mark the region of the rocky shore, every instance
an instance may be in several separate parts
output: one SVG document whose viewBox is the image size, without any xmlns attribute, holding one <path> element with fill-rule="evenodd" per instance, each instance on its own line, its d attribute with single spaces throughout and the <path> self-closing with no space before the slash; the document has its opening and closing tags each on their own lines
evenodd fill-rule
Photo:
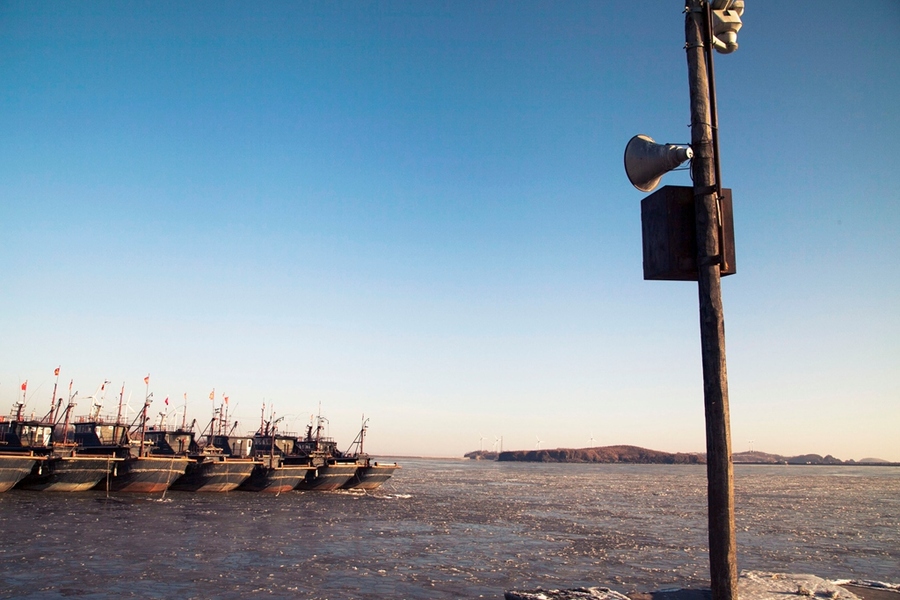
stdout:
<svg viewBox="0 0 900 600">
<path fill-rule="evenodd" d="M 844 580 L 830 581 L 813 575 L 776 573 L 756 571 L 741 572 L 738 582 L 738 596 L 740 600 L 787 600 L 792 597 L 807 600 L 900 600 L 900 584 L 855 580 Z M 624 594 L 605 587 L 584 588 L 519 591 L 507 591 L 504 596 L 505 600 L 697 600 L 712 600 L 710 589 L 669 589 L 646 593 L 634 593 Z"/>
</svg>

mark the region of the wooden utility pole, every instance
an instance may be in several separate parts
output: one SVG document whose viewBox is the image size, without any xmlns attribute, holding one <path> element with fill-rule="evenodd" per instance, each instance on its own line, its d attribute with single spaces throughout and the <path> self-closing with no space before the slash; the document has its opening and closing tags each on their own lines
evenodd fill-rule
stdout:
<svg viewBox="0 0 900 600">
<path fill-rule="evenodd" d="M 696 216 L 697 254 L 700 323 L 707 448 L 709 551 L 712 600 L 737 600 L 737 577 L 733 482 L 723 312 L 721 293 L 720 264 L 723 251 L 720 245 L 718 192 L 721 188 L 721 182 L 716 181 L 716 145 L 714 141 L 714 115 L 710 105 L 711 90 L 707 65 L 707 48 L 710 43 L 707 7 L 705 0 L 688 0 L 685 22 L 686 47 L 691 106 L 691 146 L 693 150 L 692 171 Z"/>
</svg>

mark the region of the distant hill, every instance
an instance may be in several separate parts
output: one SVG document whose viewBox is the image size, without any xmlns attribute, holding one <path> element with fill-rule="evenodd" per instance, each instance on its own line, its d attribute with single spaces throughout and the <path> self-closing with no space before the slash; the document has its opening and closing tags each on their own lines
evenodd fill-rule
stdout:
<svg viewBox="0 0 900 600">
<path fill-rule="evenodd" d="M 486 460 L 557 463 L 619 463 L 642 464 L 706 464 L 706 458 L 704 453 L 669 453 L 626 445 L 573 449 L 567 448 L 526 450 L 497 452 L 491 451 L 475 451 L 467 453 L 464 457 L 476 460 Z M 808 454 L 790 457 L 757 451 L 734 453 L 731 460 L 736 464 L 833 465 L 867 465 L 900 466 L 900 463 L 894 463 L 876 458 L 866 458 L 859 461 L 850 460 L 844 461 L 829 455 Z"/>
<path fill-rule="evenodd" d="M 497 460 L 499 453 L 495 451 L 486 451 L 480 450 L 478 451 L 473 451 L 465 454 L 464 457 L 474 460 Z"/>
<path fill-rule="evenodd" d="M 732 457 L 734 464 L 779 464 L 802 465 L 894 465 L 899 464 L 876 458 L 866 458 L 856 461 L 851 459 L 844 461 L 829 455 L 823 456 L 816 454 L 808 454 L 790 457 L 756 451 L 748 452 L 734 453 Z"/>
<path fill-rule="evenodd" d="M 667 453 L 633 446 L 619 445 L 601 447 L 574 449 L 543 449 L 524 451 L 504 451 L 498 456 L 499 461 L 551 462 L 562 463 L 626 463 L 649 464 L 705 464 L 705 458 L 699 454 Z"/>
</svg>

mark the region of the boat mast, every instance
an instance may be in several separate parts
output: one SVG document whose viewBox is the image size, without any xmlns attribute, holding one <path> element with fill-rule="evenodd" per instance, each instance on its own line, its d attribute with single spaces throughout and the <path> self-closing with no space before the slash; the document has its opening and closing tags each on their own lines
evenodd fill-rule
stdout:
<svg viewBox="0 0 900 600">
<path fill-rule="evenodd" d="M 186 391 L 183 395 L 184 401 L 184 407 L 182 425 L 181 429 L 185 431 L 186 423 L 187 399 L 187 396 Z"/>
<path fill-rule="evenodd" d="M 146 426 L 147 412 L 151 402 L 151 396 L 149 392 L 149 381 L 150 377 L 149 374 L 144 378 L 146 384 L 145 401 L 141 418 L 141 428 L 140 447 L 139 456 L 145 456 L 145 440 Z"/>
<path fill-rule="evenodd" d="M 51 423 L 55 423 L 56 415 L 56 394 L 57 390 L 60 367 L 58 366 L 55 370 L 55 381 L 53 391 L 51 395 L 51 406 L 49 415 Z"/>
<path fill-rule="evenodd" d="M 367 429 L 367 421 L 369 421 L 365 417 L 363 413 L 363 420 L 360 433 L 360 441 L 358 450 L 360 455 L 364 455 L 364 442 L 365 436 Z"/>
<path fill-rule="evenodd" d="M 222 422 L 222 426 L 220 426 L 220 433 L 226 429 L 228 424 L 228 397 L 223 394 L 224 406 L 224 418 Z"/>
<path fill-rule="evenodd" d="M 274 458 L 275 438 L 275 434 L 276 424 L 274 420 L 275 414 L 274 409 L 271 414 L 271 431 L 270 454 L 270 462 L 269 464 L 270 468 L 274 466 Z"/>
<path fill-rule="evenodd" d="M 124 391 L 125 384 L 123 381 L 120 391 L 120 395 L 118 405 L 116 421 L 114 427 L 114 433 L 113 437 L 117 440 L 117 443 L 121 443 L 122 436 L 119 431 L 121 420 L 123 403 Z"/>
<path fill-rule="evenodd" d="M 23 421 L 23 416 L 27 386 L 27 380 L 21 385 L 22 395 L 22 400 L 18 403 L 16 421 Z"/>
<path fill-rule="evenodd" d="M 70 396 L 70 400 L 65 412 L 64 428 L 63 439 L 63 444 L 67 444 L 68 429 L 70 421 L 70 415 L 75 405 Z"/>
<path fill-rule="evenodd" d="M 214 436 L 217 435 L 215 430 L 216 424 L 216 412 L 214 407 L 213 409 L 209 425 L 209 429 L 207 445 L 212 446 L 213 444 Z"/>
</svg>

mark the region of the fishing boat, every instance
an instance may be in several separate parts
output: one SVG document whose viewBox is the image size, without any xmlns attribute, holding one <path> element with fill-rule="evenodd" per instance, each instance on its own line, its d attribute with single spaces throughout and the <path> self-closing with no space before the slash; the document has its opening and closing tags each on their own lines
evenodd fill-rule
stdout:
<svg viewBox="0 0 900 600">
<path fill-rule="evenodd" d="M 153 394 L 147 394 L 142 412 L 131 426 L 125 425 L 121 418 L 122 406 L 122 396 L 120 395 L 119 412 L 115 420 L 101 418 L 98 411 L 92 411 L 88 418 L 79 420 L 75 423 L 74 440 L 80 455 L 102 456 L 122 459 L 113 468 L 111 476 L 97 484 L 97 488 L 120 492 L 151 493 L 165 492 L 177 478 L 184 474 L 190 461 L 186 454 L 180 452 L 187 452 L 190 437 L 187 432 L 171 432 L 147 428 L 147 413 Z"/>
<path fill-rule="evenodd" d="M 325 419 L 318 415 L 314 432 L 312 423 L 307 426 L 306 434 L 304 438 L 295 442 L 292 454 L 296 458 L 307 461 L 315 470 L 309 472 L 305 479 L 299 483 L 296 489 L 306 491 L 329 491 L 339 489 L 353 478 L 357 470 L 356 458 L 346 456 L 337 449 L 337 445 L 334 439 L 322 435 Z"/>
<path fill-rule="evenodd" d="M 23 413 L 24 403 L 24 399 L 17 403 L 9 419 L 0 423 L 0 435 L 4 449 L 11 453 L 18 453 L 37 458 L 32 467 L 15 485 L 20 489 L 70 492 L 90 489 L 106 476 L 111 467 L 110 461 L 77 455 L 73 444 L 69 444 L 65 438 L 70 412 L 74 404 L 70 395 L 69 407 L 65 412 L 65 423 L 60 432 L 64 439 L 56 439 L 54 422 L 58 406 L 52 403 L 50 412 L 41 419 L 25 419 Z M 54 397 L 57 390 L 54 385 Z"/>
<path fill-rule="evenodd" d="M 15 403 L 9 419 L 0 416 L 0 492 L 5 492 L 11 489 L 32 472 L 45 457 L 36 455 L 32 449 L 21 445 L 21 437 L 39 439 L 42 443 L 45 435 L 49 443 L 49 431 L 44 428 L 34 429 L 29 425 L 24 424 L 23 416 L 24 400 Z M 23 393 L 26 388 L 23 383 Z"/>
<path fill-rule="evenodd" d="M 11 489 L 25 477 L 31 473 L 33 468 L 43 459 L 32 454 L 14 453 L 8 453 L 0 451 L 0 492 L 5 492 Z"/>
<path fill-rule="evenodd" d="M 249 478 L 260 461 L 243 452 L 244 445 L 239 440 L 234 440 L 232 454 L 232 442 L 224 430 L 227 418 L 221 418 L 223 411 L 221 407 L 215 411 L 207 429 L 200 433 L 202 439 L 207 432 L 205 445 L 197 449 L 195 443 L 189 455 L 190 460 L 185 473 L 174 482 L 171 489 L 183 491 L 206 492 L 227 492 L 235 490 Z M 216 444 L 216 439 L 224 448 Z"/>
<path fill-rule="evenodd" d="M 309 472 L 316 469 L 305 463 L 292 463 L 279 456 L 262 456 L 254 467 L 250 476 L 239 488 L 240 490 L 257 492 L 280 493 L 292 491 L 304 480 Z"/>
<path fill-rule="evenodd" d="M 370 491 L 378 488 L 386 482 L 400 466 L 396 463 L 390 464 L 375 462 L 364 450 L 364 441 L 367 430 L 368 419 L 364 419 L 360 431 L 346 454 L 354 456 L 356 466 L 356 470 L 352 478 L 342 485 L 342 489 L 358 489 Z"/>
<path fill-rule="evenodd" d="M 240 486 L 240 490 L 273 493 L 280 493 L 294 490 L 315 468 L 301 457 L 293 456 L 293 448 L 297 438 L 291 434 L 277 434 L 277 425 L 282 419 L 274 419 L 274 415 L 267 421 L 261 420 L 260 429 L 254 434 L 251 447 L 257 462 L 249 478 Z"/>
<path fill-rule="evenodd" d="M 184 474 L 177 479 L 171 486 L 171 490 L 201 492 L 227 492 L 235 490 L 249 478 L 259 461 L 252 459 L 238 459 L 232 458 L 205 448 L 199 454 L 189 456 L 190 460 Z"/>
</svg>

